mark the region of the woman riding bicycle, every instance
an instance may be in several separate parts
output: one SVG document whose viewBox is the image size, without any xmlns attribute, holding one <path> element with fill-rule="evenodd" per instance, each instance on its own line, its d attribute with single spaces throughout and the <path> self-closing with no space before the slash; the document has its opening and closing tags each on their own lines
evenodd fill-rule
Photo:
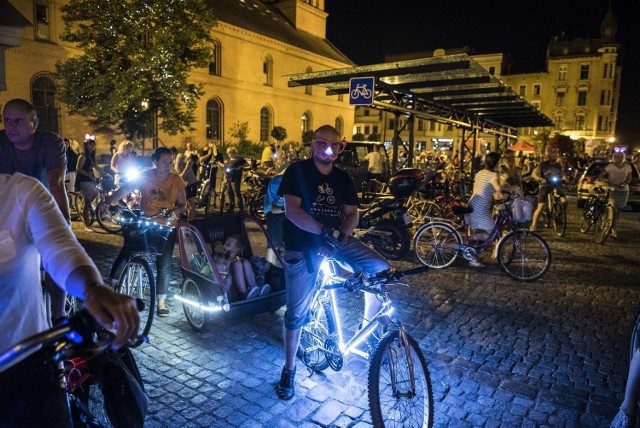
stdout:
<svg viewBox="0 0 640 428">
<path fill-rule="evenodd" d="M 115 186 L 119 185 L 124 176 L 128 168 L 134 166 L 136 161 L 133 152 L 133 143 L 128 140 L 123 140 L 120 144 L 117 151 L 112 157 L 110 165 L 112 170 L 115 174 L 114 181 Z"/>
<path fill-rule="evenodd" d="M 164 209 L 169 210 L 174 219 L 168 222 L 172 222 L 184 213 L 186 203 L 185 182 L 176 174 L 172 172 L 172 155 L 170 149 L 161 146 L 152 154 L 151 159 L 155 163 L 155 168 L 143 172 L 139 178 L 133 183 L 128 183 L 108 197 L 105 206 L 101 209 L 106 209 L 108 205 L 114 203 L 137 187 L 140 193 L 140 208 L 146 216 L 151 216 L 159 213 Z M 169 235 L 163 251 L 156 259 L 158 296 L 157 307 L 157 314 L 161 317 L 168 316 L 169 312 L 165 302 L 167 290 L 171 275 L 171 260 L 176 236 L 175 229 Z M 112 285 L 116 284 L 122 273 L 131 252 L 131 244 L 127 234 L 124 234 L 124 244 L 111 269 L 110 277 Z"/>
<path fill-rule="evenodd" d="M 469 237 L 476 240 L 483 240 L 488 236 L 484 233 L 479 233 L 476 231 L 481 230 L 487 232 L 493 229 L 495 225 L 495 221 L 492 215 L 492 204 L 494 194 L 500 194 L 501 190 L 499 175 L 496 170 L 500 160 L 500 155 L 494 151 L 486 155 L 484 169 L 475 174 L 473 193 L 469 201 L 469 205 L 473 210 L 469 215 L 469 226 L 476 232 Z M 476 258 L 469 260 L 469 265 L 473 267 L 481 267 L 485 266 Z"/>
<path fill-rule="evenodd" d="M 102 169 L 97 165 L 95 157 L 96 144 L 94 138 L 87 138 L 83 145 L 83 153 L 79 156 L 76 169 L 77 173 L 76 179 L 84 198 L 84 203 L 82 215 L 83 221 L 85 225 L 85 231 L 90 232 L 94 231 L 90 228 L 91 220 L 91 203 L 98 195 L 98 190 L 96 187 L 97 178 L 94 171 L 96 170 L 100 173 L 103 173 Z"/>
</svg>

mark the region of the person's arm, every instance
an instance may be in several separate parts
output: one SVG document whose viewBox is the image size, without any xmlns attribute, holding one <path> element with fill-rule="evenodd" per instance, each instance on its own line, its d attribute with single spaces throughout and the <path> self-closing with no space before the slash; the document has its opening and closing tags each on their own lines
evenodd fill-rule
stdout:
<svg viewBox="0 0 640 428">
<path fill-rule="evenodd" d="M 111 160 L 110 165 L 111 169 L 115 174 L 119 174 L 120 173 L 119 171 L 118 164 L 120 160 L 120 155 L 119 153 L 115 153 Z"/>
<path fill-rule="evenodd" d="M 47 176 L 51 193 L 63 216 L 69 225 L 71 222 L 68 200 L 64 183 L 65 175 L 65 168 L 55 168 L 57 169 L 47 170 Z"/>
<path fill-rule="evenodd" d="M 322 224 L 311 217 L 302 207 L 302 202 L 301 198 L 293 195 L 286 194 L 284 195 L 285 207 L 285 212 L 286 218 L 299 228 L 303 230 L 311 233 L 320 235 L 322 232 Z"/>
<path fill-rule="evenodd" d="M 492 185 L 495 191 L 495 194 L 499 196 L 497 197 L 502 197 L 501 192 L 502 188 L 500 182 L 499 176 L 496 172 L 494 175 L 494 176 L 491 181 L 491 185 Z"/>
<path fill-rule="evenodd" d="M 342 209 L 345 216 L 339 227 L 339 230 L 346 235 L 349 236 L 353 233 L 354 229 L 357 227 L 359 216 L 357 208 L 355 205 L 342 205 Z"/>
<path fill-rule="evenodd" d="M 179 188 L 175 206 L 172 210 L 172 214 L 176 217 L 180 217 L 185 211 L 186 207 L 186 193 L 184 185 Z"/>
<path fill-rule="evenodd" d="M 55 206 L 52 197 L 36 179 L 18 184 L 29 188 L 24 192 L 28 197 L 25 221 L 32 241 L 41 255 L 43 265 L 54 281 L 59 287 L 74 296 L 84 300 L 84 305 L 92 316 L 104 327 L 118 329 L 114 346 L 119 347 L 135 337 L 139 326 L 139 316 L 134 302 L 131 297 L 114 293 L 102 284 L 102 278 L 94 263 L 79 243 Z"/>
<path fill-rule="evenodd" d="M 539 165 L 533 170 L 531 175 L 533 179 L 544 184 L 545 181 L 543 177 L 541 177 L 541 165 Z"/>
</svg>

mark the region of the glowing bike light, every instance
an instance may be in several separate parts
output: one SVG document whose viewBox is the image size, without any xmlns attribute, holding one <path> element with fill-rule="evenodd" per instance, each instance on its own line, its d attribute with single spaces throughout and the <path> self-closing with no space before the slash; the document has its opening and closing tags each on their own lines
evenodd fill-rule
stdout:
<svg viewBox="0 0 640 428">
<path fill-rule="evenodd" d="M 140 171 L 136 168 L 130 168 L 125 172 L 125 176 L 128 181 L 133 181 L 139 177 L 140 173 Z"/>
</svg>

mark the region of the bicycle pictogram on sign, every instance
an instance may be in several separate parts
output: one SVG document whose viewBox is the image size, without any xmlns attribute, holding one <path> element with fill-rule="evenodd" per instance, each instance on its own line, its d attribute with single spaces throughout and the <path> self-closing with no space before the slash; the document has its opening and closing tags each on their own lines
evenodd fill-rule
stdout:
<svg viewBox="0 0 640 428">
<path fill-rule="evenodd" d="M 365 77 L 363 78 L 351 78 L 349 87 L 350 103 L 352 105 L 369 105 L 373 104 L 375 80 L 374 77 Z"/>
</svg>

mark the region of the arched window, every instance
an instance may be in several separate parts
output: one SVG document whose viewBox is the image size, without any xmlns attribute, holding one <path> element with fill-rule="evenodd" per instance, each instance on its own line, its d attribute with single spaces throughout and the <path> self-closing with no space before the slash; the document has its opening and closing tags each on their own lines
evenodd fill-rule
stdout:
<svg viewBox="0 0 640 428">
<path fill-rule="evenodd" d="M 207 140 L 216 140 L 221 141 L 222 137 L 222 108 L 221 104 L 218 100 L 212 99 L 207 102 L 206 113 L 206 136 Z"/>
<path fill-rule="evenodd" d="M 264 57 L 263 62 L 263 84 L 267 86 L 273 86 L 273 62 L 272 58 L 268 55 Z"/>
<path fill-rule="evenodd" d="M 59 114 L 58 105 L 56 97 L 56 86 L 54 80 L 48 75 L 39 75 L 34 78 L 31 83 L 31 97 L 33 105 L 35 106 L 39 122 L 38 129 L 59 133 Z"/>
<path fill-rule="evenodd" d="M 342 118 L 343 117 L 338 116 L 335 120 L 335 128 L 338 132 L 341 137 L 344 136 L 344 122 Z"/>
<path fill-rule="evenodd" d="M 312 95 L 312 85 L 306 85 L 305 88 L 305 94 L 310 95 Z M 312 68 L 311 67 L 307 67 L 305 70 L 305 73 L 310 73 L 312 72 Z"/>
<path fill-rule="evenodd" d="M 312 125 L 313 127 L 311 113 L 307 111 L 301 116 L 301 128 L 302 134 L 303 134 L 308 131 L 312 130 Z"/>
<path fill-rule="evenodd" d="M 270 108 L 265 106 L 260 109 L 260 142 L 269 142 L 270 131 L 272 127 L 272 116 Z"/>
<path fill-rule="evenodd" d="M 219 41 L 215 40 L 214 39 L 212 47 L 212 52 L 211 61 L 209 64 L 209 75 L 221 75 L 221 45 Z"/>
</svg>

